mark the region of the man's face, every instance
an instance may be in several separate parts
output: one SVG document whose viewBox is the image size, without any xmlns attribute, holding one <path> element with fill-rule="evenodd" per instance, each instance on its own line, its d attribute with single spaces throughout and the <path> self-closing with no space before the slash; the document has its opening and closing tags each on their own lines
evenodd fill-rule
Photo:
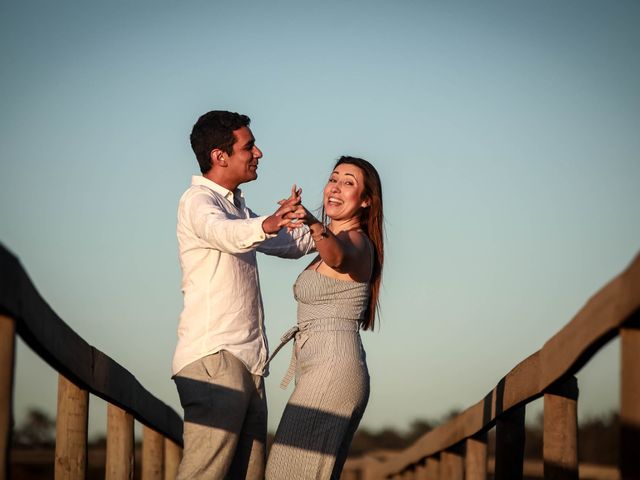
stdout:
<svg viewBox="0 0 640 480">
<path fill-rule="evenodd" d="M 227 166 L 225 175 L 231 184 L 239 185 L 257 179 L 257 171 L 259 160 L 262 156 L 262 152 L 255 144 L 255 139 L 251 131 L 248 127 L 241 127 L 233 132 L 236 139 L 231 155 L 224 154 L 227 161 Z"/>
</svg>

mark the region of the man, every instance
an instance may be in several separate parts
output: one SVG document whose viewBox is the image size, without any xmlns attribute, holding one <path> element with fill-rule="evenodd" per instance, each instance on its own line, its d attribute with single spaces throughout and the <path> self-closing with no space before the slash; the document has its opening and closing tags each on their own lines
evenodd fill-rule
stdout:
<svg viewBox="0 0 640 480">
<path fill-rule="evenodd" d="M 263 478 L 266 453 L 267 412 L 263 375 L 268 354 L 255 250 L 282 257 L 297 258 L 311 251 L 313 243 L 306 227 L 291 229 L 294 212 L 300 202 L 300 192 L 293 189 L 290 197 L 270 216 L 258 216 L 246 207 L 239 185 L 256 179 L 259 161 L 262 156 L 249 127 L 250 120 L 247 116 L 225 111 L 212 111 L 201 116 L 193 127 L 190 140 L 203 176 L 193 176 L 191 186 L 183 195 L 179 204 L 177 230 L 184 302 L 178 329 L 178 340 L 173 360 L 173 374 L 184 411 L 184 452 L 178 475 L 179 479 Z"/>
</svg>

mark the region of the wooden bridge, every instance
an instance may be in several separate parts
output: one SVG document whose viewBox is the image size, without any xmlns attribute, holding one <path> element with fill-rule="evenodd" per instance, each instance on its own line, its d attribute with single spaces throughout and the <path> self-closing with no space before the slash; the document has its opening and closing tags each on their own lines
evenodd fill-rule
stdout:
<svg viewBox="0 0 640 480">
<path fill-rule="evenodd" d="M 487 480 L 489 463 L 495 480 L 516 480 L 524 478 L 525 405 L 544 396 L 543 476 L 547 479 L 578 479 L 579 469 L 577 454 L 577 412 L 578 388 L 575 374 L 609 341 L 617 336 L 621 338 L 620 444 L 621 448 L 617 479 L 640 480 L 640 257 L 636 257 L 629 267 L 595 294 L 567 325 L 539 350 L 514 367 L 484 398 L 445 424 L 426 434 L 404 451 L 380 458 L 370 457 L 348 461 L 342 478 L 366 480 L 388 479 Z M 150 393 L 124 368 L 81 338 L 62 321 L 39 295 L 16 258 L 0 245 L 0 480 L 7 478 L 11 431 L 14 348 L 16 334 L 59 373 L 55 462 L 55 479 L 84 479 L 87 466 L 88 394 L 95 394 L 108 402 L 107 448 L 105 470 L 107 479 L 131 479 L 134 471 L 134 420 L 144 424 L 141 473 L 142 480 L 175 479 L 182 443 L 182 420 L 178 414 Z M 488 431 L 495 429 L 495 459 L 487 459 Z"/>
</svg>

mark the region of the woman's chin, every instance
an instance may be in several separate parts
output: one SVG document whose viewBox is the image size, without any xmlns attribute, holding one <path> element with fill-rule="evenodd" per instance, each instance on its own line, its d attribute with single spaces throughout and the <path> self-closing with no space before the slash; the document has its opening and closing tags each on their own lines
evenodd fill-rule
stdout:
<svg viewBox="0 0 640 480">
<path fill-rule="evenodd" d="M 336 219 L 335 217 L 340 215 L 338 208 L 332 205 L 326 205 L 324 206 L 325 214 L 326 216 L 332 219 Z"/>
</svg>

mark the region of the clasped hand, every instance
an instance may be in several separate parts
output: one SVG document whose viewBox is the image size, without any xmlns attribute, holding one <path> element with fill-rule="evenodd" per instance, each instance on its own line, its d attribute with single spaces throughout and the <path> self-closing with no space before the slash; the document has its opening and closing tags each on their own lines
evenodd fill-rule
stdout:
<svg viewBox="0 0 640 480">
<path fill-rule="evenodd" d="M 292 187 L 290 196 L 286 199 L 278 201 L 279 208 L 270 216 L 265 219 L 263 223 L 263 229 L 265 233 L 272 234 L 277 233 L 281 228 L 286 227 L 289 231 L 298 228 L 310 221 L 310 217 L 314 218 L 302 204 L 302 189 L 297 187 L 294 183 Z"/>
</svg>

